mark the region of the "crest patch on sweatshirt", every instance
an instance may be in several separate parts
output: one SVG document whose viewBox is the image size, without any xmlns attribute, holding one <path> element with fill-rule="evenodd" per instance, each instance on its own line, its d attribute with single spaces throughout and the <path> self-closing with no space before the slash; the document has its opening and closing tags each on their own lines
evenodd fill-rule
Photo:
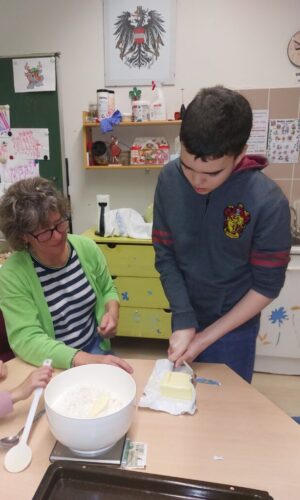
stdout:
<svg viewBox="0 0 300 500">
<path fill-rule="evenodd" d="M 236 205 L 228 205 L 224 210 L 224 224 L 223 228 L 225 235 L 232 239 L 239 238 L 244 230 L 246 225 L 250 222 L 251 216 L 249 212 L 244 207 L 243 203 L 239 203 Z"/>
</svg>

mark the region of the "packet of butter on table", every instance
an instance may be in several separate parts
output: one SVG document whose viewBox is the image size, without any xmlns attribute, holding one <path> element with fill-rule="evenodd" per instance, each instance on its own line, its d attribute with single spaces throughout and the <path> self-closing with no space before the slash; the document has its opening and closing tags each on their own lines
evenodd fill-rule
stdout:
<svg viewBox="0 0 300 500">
<path fill-rule="evenodd" d="M 139 407 L 147 407 L 159 411 L 163 411 L 174 415 L 178 415 L 186 413 L 194 414 L 196 410 L 196 393 L 195 388 L 191 381 L 191 376 L 184 365 L 174 371 L 172 362 L 167 359 L 161 359 L 156 361 L 154 368 L 148 381 L 144 389 L 144 392 L 138 404 Z"/>
</svg>

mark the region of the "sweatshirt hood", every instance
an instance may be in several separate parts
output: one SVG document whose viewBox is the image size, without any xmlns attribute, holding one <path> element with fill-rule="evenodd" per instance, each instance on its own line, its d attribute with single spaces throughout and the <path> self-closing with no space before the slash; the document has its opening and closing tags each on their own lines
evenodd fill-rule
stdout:
<svg viewBox="0 0 300 500">
<path fill-rule="evenodd" d="M 268 166 L 268 160 L 264 156 L 256 155 L 245 155 L 242 159 L 240 163 L 236 166 L 233 172 L 235 173 L 238 172 L 245 170 L 253 169 L 257 169 L 261 170 Z"/>
</svg>

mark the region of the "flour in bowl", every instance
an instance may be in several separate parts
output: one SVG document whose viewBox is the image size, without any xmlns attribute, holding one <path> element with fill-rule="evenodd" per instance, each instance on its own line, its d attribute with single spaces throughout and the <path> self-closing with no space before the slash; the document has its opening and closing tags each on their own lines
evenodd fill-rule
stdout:
<svg viewBox="0 0 300 500">
<path fill-rule="evenodd" d="M 74 418 L 95 418 L 99 416 L 104 416 L 113 413 L 122 407 L 123 404 L 121 400 L 116 398 L 109 393 L 101 390 L 96 386 L 90 385 L 76 385 L 64 391 L 52 406 L 52 409 L 64 416 Z"/>
</svg>

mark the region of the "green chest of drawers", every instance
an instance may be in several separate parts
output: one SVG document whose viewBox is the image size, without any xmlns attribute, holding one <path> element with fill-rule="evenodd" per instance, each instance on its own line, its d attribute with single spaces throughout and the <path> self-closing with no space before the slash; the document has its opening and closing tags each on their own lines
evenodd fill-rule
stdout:
<svg viewBox="0 0 300 500">
<path fill-rule="evenodd" d="M 163 291 L 158 274 L 154 266 L 154 251 L 151 241 L 116 237 L 106 238 L 95 235 L 93 227 L 82 234 L 95 241 L 105 256 L 118 291 L 120 302 L 120 316 L 118 330 L 118 336 L 168 339 L 171 333 L 171 316 L 168 302 Z"/>
</svg>

